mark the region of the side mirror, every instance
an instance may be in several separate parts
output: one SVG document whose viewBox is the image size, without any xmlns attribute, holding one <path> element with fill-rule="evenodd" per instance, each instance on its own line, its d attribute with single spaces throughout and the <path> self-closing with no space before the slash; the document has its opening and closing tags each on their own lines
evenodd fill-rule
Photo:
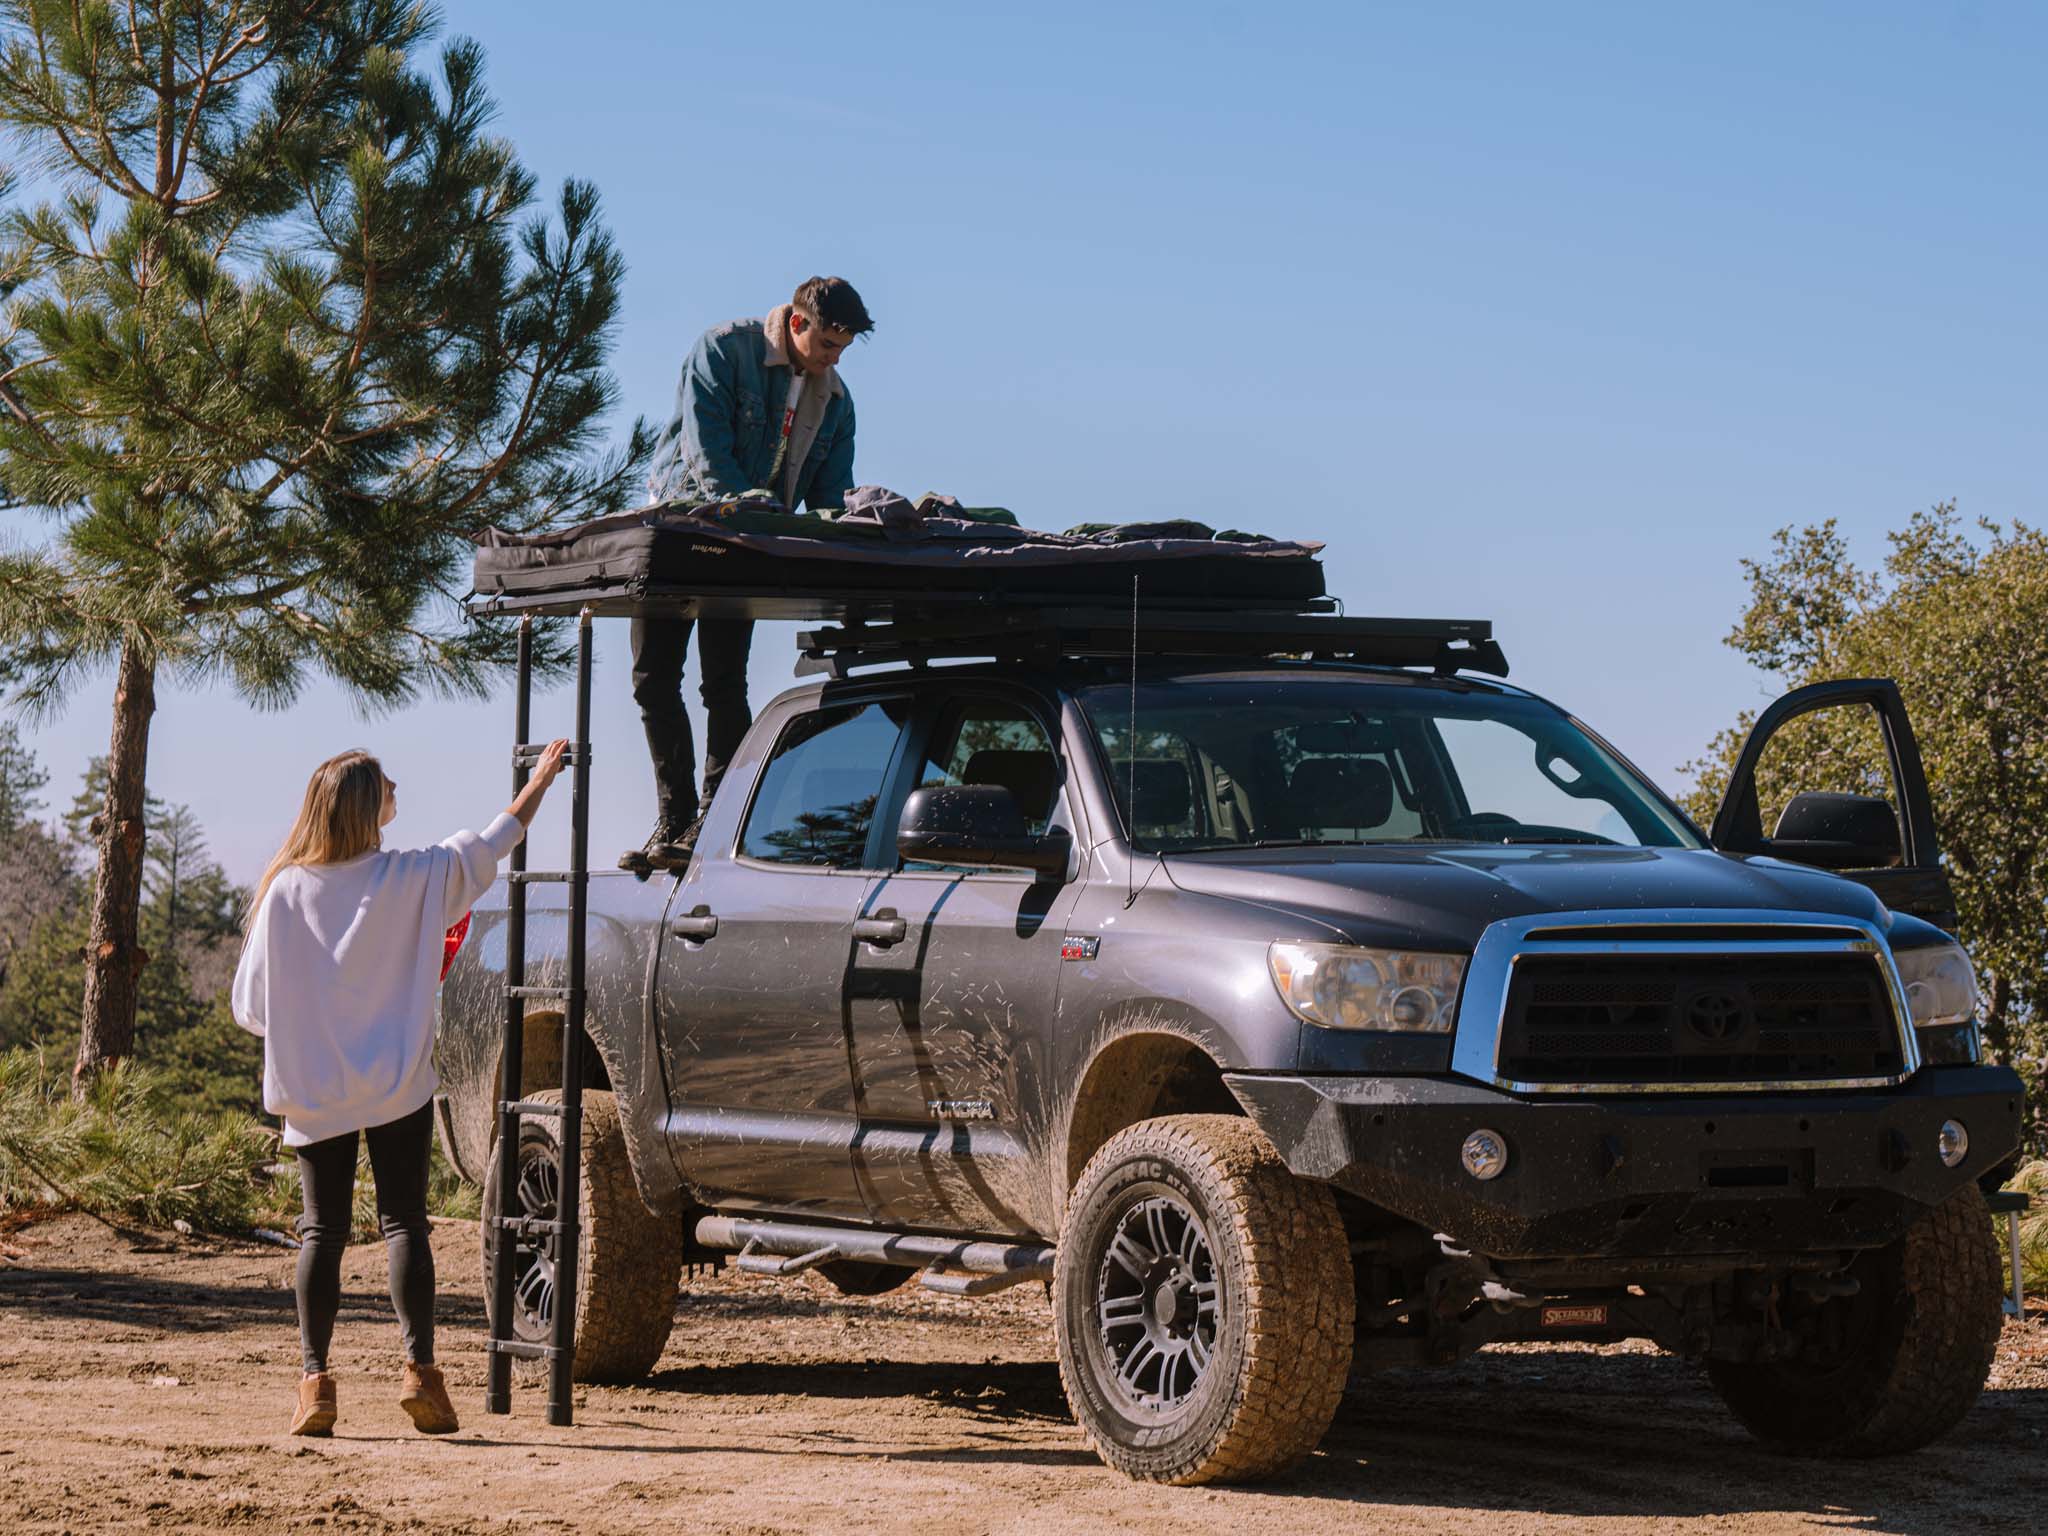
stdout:
<svg viewBox="0 0 2048 1536">
<path fill-rule="evenodd" d="M 1030 834 L 1011 791 L 1002 785 L 931 786 L 913 792 L 904 806 L 896 838 L 897 852 L 906 860 L 955 865 L 1021 867 L 1048 878 L 1062 877 L 1068 868 L 1072 839 L 1060 829 L 1041 837 Z"/>
<path fill-rule="evenodd" d="M 1764 851 L 1772 856 L 1834 870 L 1886 868 L 1898 864 L 1903 856 L 1899 824 L 1889 804 L 1882 799 L 1842 793 L 1808 792 L 1795 795 L 1784 808 Z"/>
</svg>

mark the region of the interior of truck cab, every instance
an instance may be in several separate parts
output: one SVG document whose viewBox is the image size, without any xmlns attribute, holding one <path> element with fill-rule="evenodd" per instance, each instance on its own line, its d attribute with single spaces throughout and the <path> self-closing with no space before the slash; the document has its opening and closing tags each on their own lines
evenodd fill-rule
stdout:
<svg viewBox="0 0 2048 1536">
<path fill-rule="evenodd" d="M 1635 847 L 1699 847 L 1701 841 L 1677 809 L 1569 717 L 1543 701 L 1505 690 L 1440 689 L 1324 675 L 1299 679 L 1173 679 L 1084 690 L 1082 700 L 1106 759 L 1107 775 L 1135 846 L 1146 852 L 1186 852 L 1249 846 L 1438 843 L 1594 844 Z"/>
</svg>

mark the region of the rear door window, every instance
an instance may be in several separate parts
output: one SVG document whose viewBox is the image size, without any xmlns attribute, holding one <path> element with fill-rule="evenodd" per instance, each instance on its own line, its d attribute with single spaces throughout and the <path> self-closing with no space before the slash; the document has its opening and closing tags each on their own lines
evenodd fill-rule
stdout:
<svg viewBox="0 0 2048 1536">
<path fill-rule="evenodd" d="M 864 868 L 875 809 L 902 733 L 903 701 L 890 700 L 823 708 L 795 717 L 784 729 L 761 778 L 741 836 L 741 855 L 758 861 L 842 869 Z"/>
</svg>

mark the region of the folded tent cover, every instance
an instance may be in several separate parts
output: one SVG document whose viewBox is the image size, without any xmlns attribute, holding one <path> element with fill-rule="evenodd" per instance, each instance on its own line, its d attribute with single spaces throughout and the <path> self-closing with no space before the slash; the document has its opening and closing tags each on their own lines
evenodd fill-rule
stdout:
<svg viewBox="0 0 2048 1536">
<path fill-rule="evenodd" d="M 914 505 L 886 492 L 848 497 L 855 510 L 832 519 L 789 513 L 772 501 L 667 502 L 534 536 L 489 531 L 476 542 L 473 606 L 486 611 L 634 611 L 640 607 L 803 620 L 967 602 L 1009 604 L 1129 601 L 1135 574 L 1145 603 L 1245 603 L 1290 609 L 1325 595 L 1318 544 L 1215 531 L 1197 522 L 1093 523 L 1059 534 L 1022 528 L 998 509 L 963 509 L 948 498 L 927 497 Z"/>
</svg>

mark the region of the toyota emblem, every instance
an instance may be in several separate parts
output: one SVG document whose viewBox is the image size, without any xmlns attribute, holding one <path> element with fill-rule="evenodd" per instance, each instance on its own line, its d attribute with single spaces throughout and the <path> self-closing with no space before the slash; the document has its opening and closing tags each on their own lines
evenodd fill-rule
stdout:
<svg viewBox="0 0 2048 1536">
<path fill-rule="evenodd" d="M 1730 1043 L 1745 1033 L 1750 1021 L 1750 1008 L 1746 999 L 1735 991 L 1724 989 L 1707 989 L 1693 994 L 1686 1006 L 1686 1023 L 1693 1033 L 1709 1043 Z"/>
</svg>

